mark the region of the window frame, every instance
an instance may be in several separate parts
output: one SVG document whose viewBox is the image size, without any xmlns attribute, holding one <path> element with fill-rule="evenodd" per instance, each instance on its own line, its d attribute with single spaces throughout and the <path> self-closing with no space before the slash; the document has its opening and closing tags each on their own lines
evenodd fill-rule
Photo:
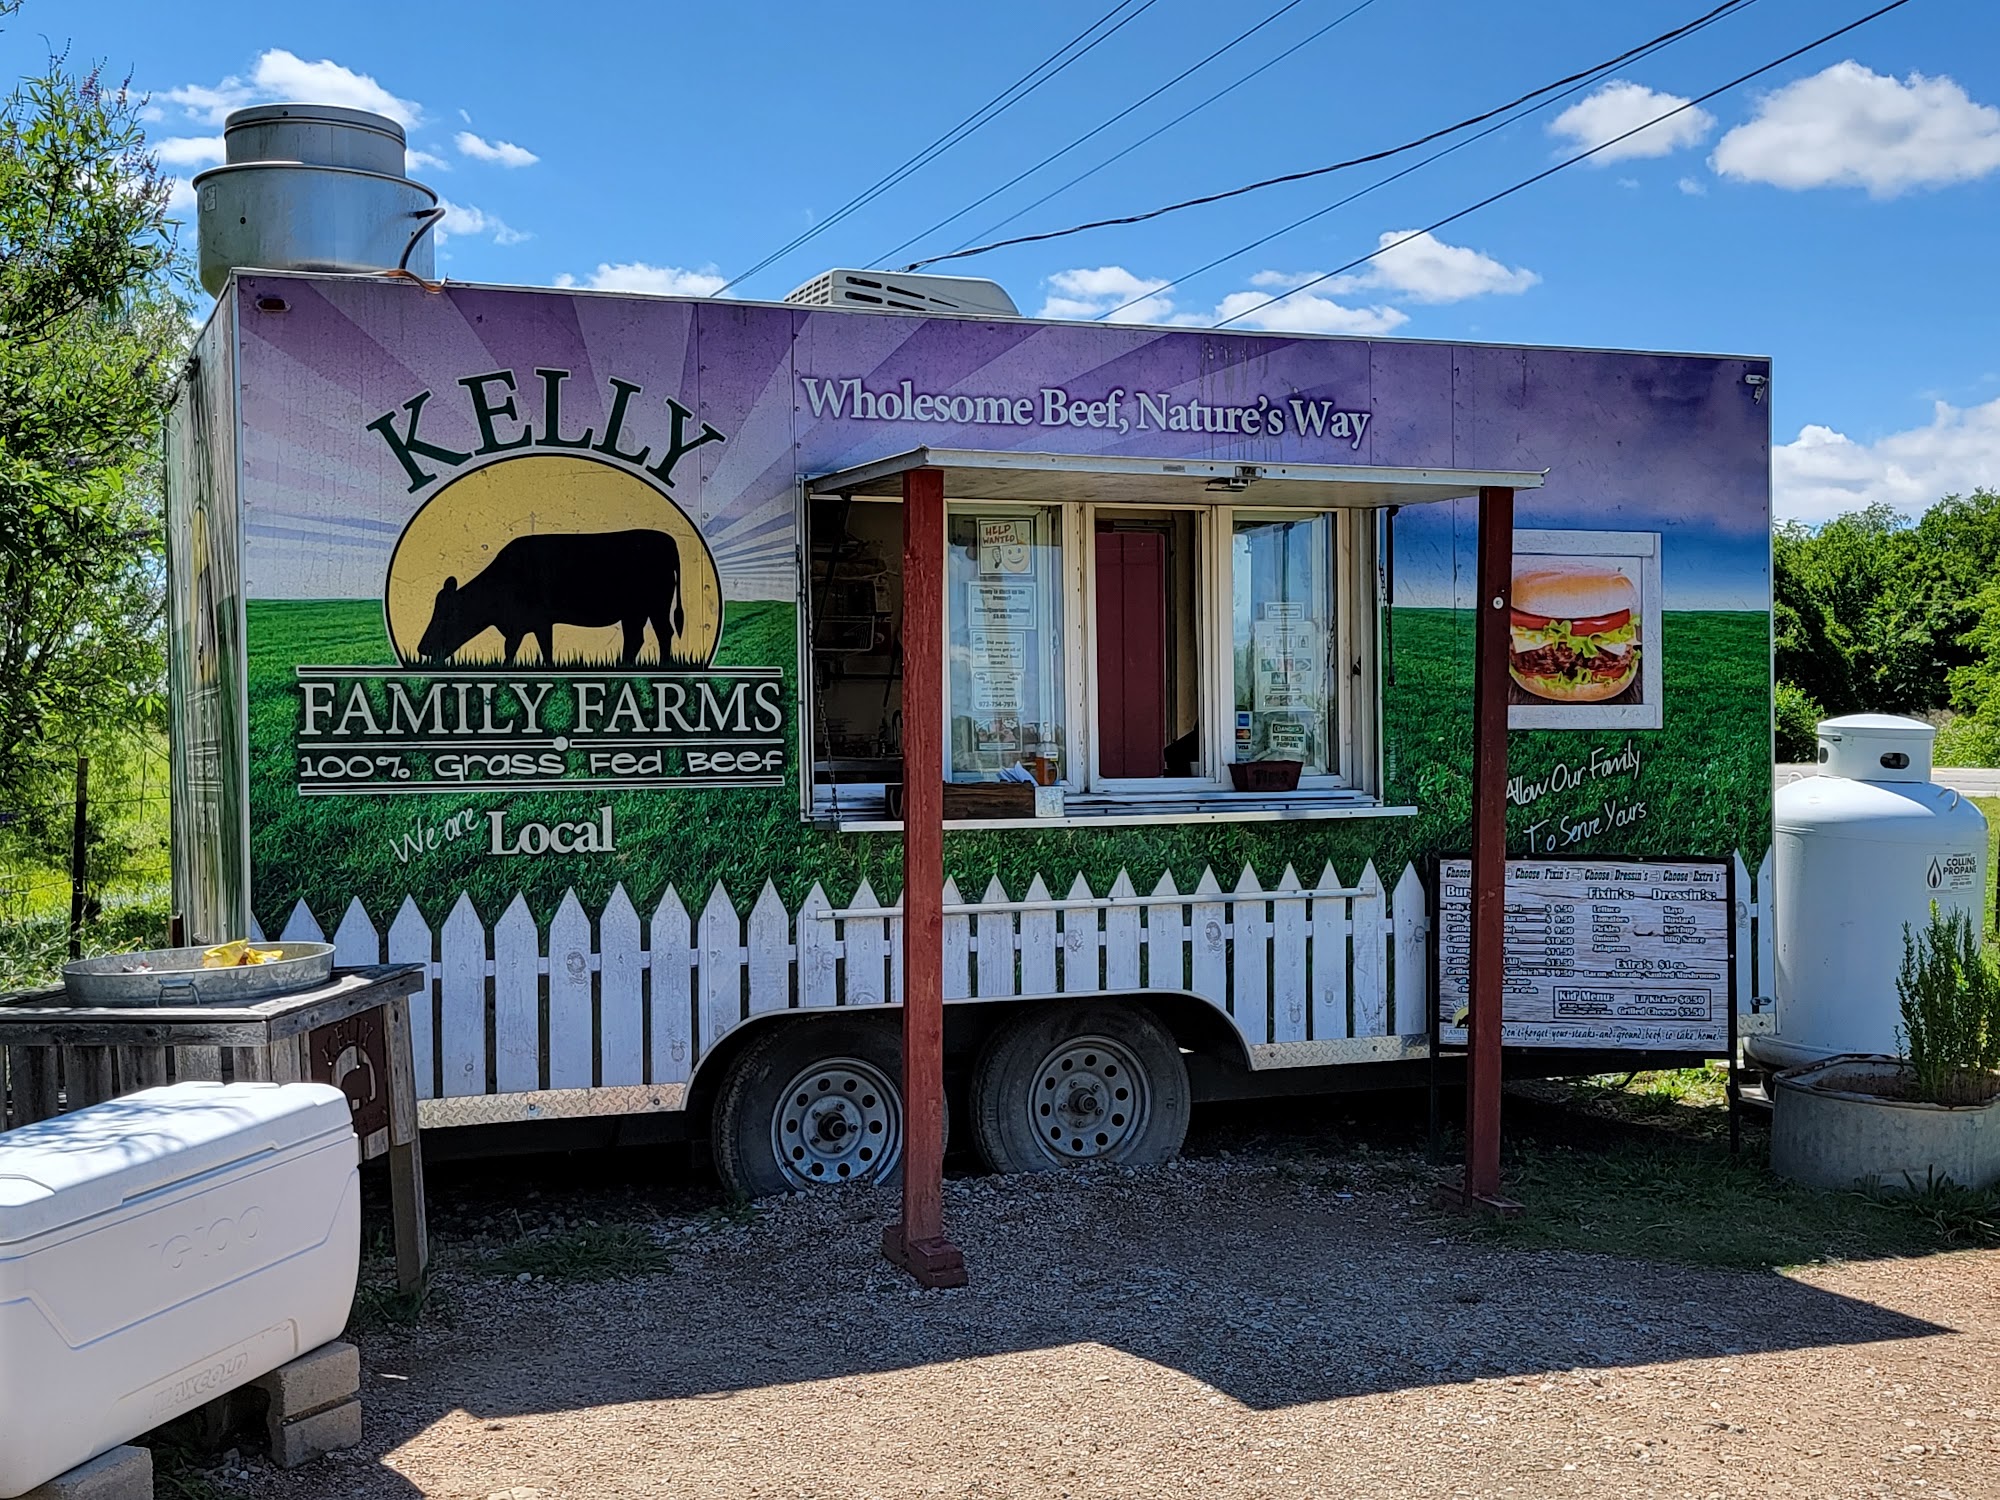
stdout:
<svg viewBox="0 0 2000 1500">
<path fill-rule="evenodd" d="M 1072 570 L 1079 602 L 1081 635 L 1073 636 L 1088 685 L 1078 706 L 1089 752 L 1079 762 L 1088 774 L 1077 790 L 1111 798 L 1151 798 L 1209 794 L 1228 785 L 1227 771 L 1216 757 L 1212 703 L 1218 645 L 1212 602 L 1212 513 L 1218 508 L 1189 502 L 1157 504 L 1074 502 L 1081 549 Z M 1201 745 L 1200 765 L 1209 769 L 1190 777 L 1106 777 L 1100 769 L 1101 742 L 1097 687 L 1097 590 L 1096 528 L 1099 515 L 1149 515 L 1164 513 L 1194 514 L 1195 580 L 1192 604 L 1196 611 L 1196 719 Z"/>
<path fill-rule="evenodd" d="M 1062 696 L 1069 763 L 1060 784 L 1070 795 L 1106 804 L 1187 802 L 1227 818 L 1229 801 L 1309 803 L 1330 793 L 1365 798 L 1383 809 L 1383 642 L 1385 583 L 1381 573 L 1383 507 L 1268 505 L 1179 501 L 1102 503 L 1082 500 L 981 501 L 945 496 L 947 514 L 980 506 L 1053 507 L 1057 513 L 1063 583 L 1061 625 L 1066 653 Z M 1232 550 L 1236 519 L 1283 519 L 1303 514 L 1328 516 L 1333 528 L 1332 582 L 1337 653 L 1330 664 L 1334 680 L 1336 771 L 1303 777 L 1295 794 L 1236 793 L 1222 752 L 1234 743 L 1233 597 Z M 1106 778 L 1098 770 L 1095 523 L 1099 514 L 1186 512 L 1196 515 L 1197 685 L 1202 773 L 1192 777 Z M 802 486 L 800 498 L 800 700 L 802 815 L 809 821 L 826 817 L 835 794 L 812 781 L 817 732 L 816 667 L 812 651 L 809 506 Z M 942 617 L 940 696 L 947 721 L 951 715 L 950 612 Z M 878 784 L 847 783 L 858 800 L 879 800 L 884 789 Z M 949 736 L 936 774 L 951 777 Z M 1089 816 L 1059 821 L 1087 826 Z"/>
</svg>

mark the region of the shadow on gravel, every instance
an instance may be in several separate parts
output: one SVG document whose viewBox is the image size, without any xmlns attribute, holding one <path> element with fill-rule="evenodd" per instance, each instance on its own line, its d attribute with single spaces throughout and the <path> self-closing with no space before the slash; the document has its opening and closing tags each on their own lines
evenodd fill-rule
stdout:
<svg viewBox="0 0 2000 1500">
<path fill-rule="evenodd" d="M 398 1352 L 391 1341 L 376 1367 L 401 1377 L 392 1402 L 372 1408 L 370 1446 L 380 1452 L 458 1410 L 482 1420 L 661 1401 L 784 1401 L 783 1386 L 1012 1356 L 1005 1379 L 1052 1390 L 1073 1377 L 1075 1399 L 1117 1388 L 1119 1360 L 1063 1353 L 1088 1345 L 1175 1370 L 1251 1408 L 1269 1409 L 1502 1376 L 1525 1376 L 1921 1338 L 1954 1330 L 1770 1272 L 1714 1269 L 1483 1243 L 1428 1213 L 1404 1107 L 1384 1119 L 1350 1119 L 1337 1159 L 1286 1145 L 1292 1115 L 1254 1116 L 1194 1138 L 1185 1165 L 1134 1177 L 959 1179 L 947 1185 L 947 1217 L 966 1254 L 973 1284 L 960 1292 L 917 1294 L 879 1259 L 875 1244 L 896 1203 L 885 1190 L 843 1189 L 817 1201 L 778 1201 L 747 1231 L 728 1226 L 707 1248 L 678 1255 L 667 1274 L 592 1286 L 471 1281 L 455 1317 Z M 510 1163 L 508 1185 L 466 1178 L 442 1187 L 449 1213 L 503 1212 L 530 1192 L 575 1206 L 577 1193 L 657 1199 L 658 1187 L 620 1178 L 624 1168 L 588 1159 L 563 1165 Z M 713 1191 L 683 1180 L 666 1193 L 689 1207 Z"/>
</svg>

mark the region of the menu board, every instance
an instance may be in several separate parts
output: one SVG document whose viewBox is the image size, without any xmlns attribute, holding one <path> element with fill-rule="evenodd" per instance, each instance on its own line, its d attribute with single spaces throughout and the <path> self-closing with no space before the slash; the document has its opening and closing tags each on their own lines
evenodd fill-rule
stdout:
<svg viewBox="0 0 2000 1500">
<path fill-rule="evenodd" d="M 1507 863 L 1502 1045 L 1677 1051 L 1728 1048 L 1733 994 L 1733 902 L 1728 865 L 1715 861 L 1647 862 L 1570 860 L 1518 860 Z M 1463 1046 L 1467 1031 L 1454 1022 L 1467 1005 L 1470 958 L 1470 860 L 1455 859 L 1439 865 L 1438 992 L 1440 1041 Z"/>
</svg>

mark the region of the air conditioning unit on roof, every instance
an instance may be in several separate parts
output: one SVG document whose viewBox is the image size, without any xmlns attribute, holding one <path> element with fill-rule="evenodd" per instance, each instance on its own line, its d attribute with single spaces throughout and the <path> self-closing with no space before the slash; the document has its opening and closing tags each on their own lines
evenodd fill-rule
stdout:
<svg viewBox="0 0 2000 1500">
<path fill-rule="evenodd" d="M 806 306 L 836 306 L 887 311 L 1013 317 L 1020 316 L 1017 306 L 1002 287 L 988 279 L 921 274 L 910 275 L 862 270 L 838 269 L 826 271 L 795 289 L 783 301 Z"/>
</svg>

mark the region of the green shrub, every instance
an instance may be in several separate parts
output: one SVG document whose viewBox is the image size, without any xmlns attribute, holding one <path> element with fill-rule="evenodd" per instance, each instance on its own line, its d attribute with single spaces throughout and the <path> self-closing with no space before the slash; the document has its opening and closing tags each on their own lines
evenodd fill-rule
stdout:
<svg viewBox="0 0 2000 1500">
<path fill-rule="evenodd" d="M 1819 703 L 1800 687 L 1780 680 L 1775 688 L 1775 758 L 1782 763 L 1810 762 L 1817 758 L 1817 724 L 1827 716 Z"/>
<path fill-rule="evenodd" d="M 1969 767 L 2000 767 L 2000 725 L 1975 715 L 1961 714 L 1955 716 L 1940 728 L 1934 744 L 1934 763 L 1940 766 Z"/>
<path fill-rule="evenodd" d="M 1900 1016 L 1898 1039 L 1904 1061 L 1911 1070 L 1917 1099 L 1938 1104 L 1980 1103 L 2000 1092 L 2000 971 L 1980 949 L 1978 925 L 1962 911 L 1942 912 L 1934 901 L 1925 931 L 1918 937 L 1904 923 L 1904 958 L 1897 982 Z"/>
</svg>

